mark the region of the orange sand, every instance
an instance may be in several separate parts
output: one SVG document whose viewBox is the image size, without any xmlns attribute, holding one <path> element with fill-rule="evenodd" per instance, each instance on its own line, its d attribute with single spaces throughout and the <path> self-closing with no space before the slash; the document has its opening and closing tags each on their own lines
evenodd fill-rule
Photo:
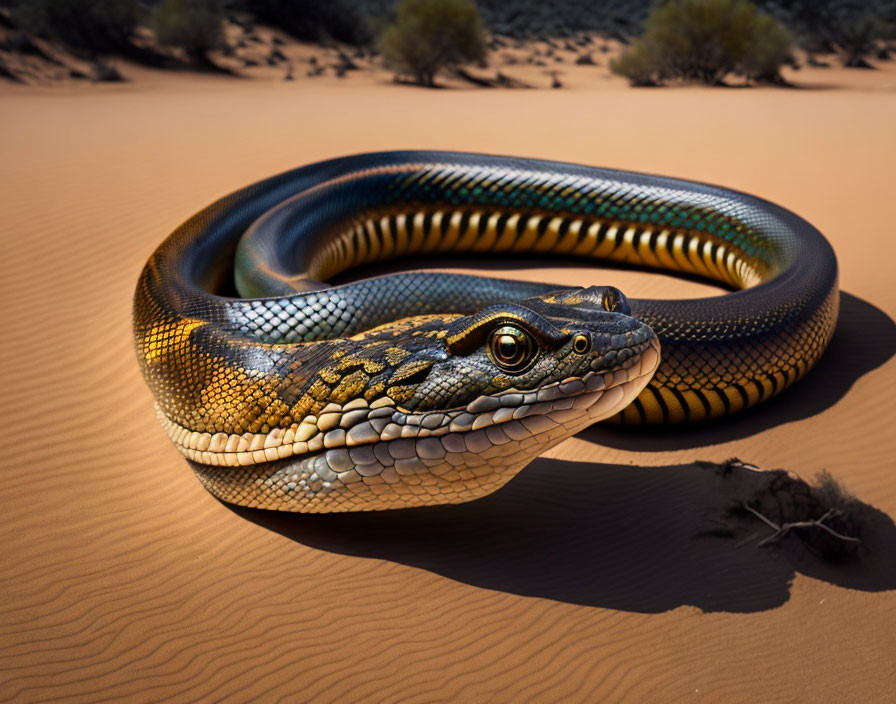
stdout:
<svg viewBox="0 0 896 704">
<path fill-rule="evenodd" d="M 884 701 L 896 686 L 896 540 L 891 529 L 877 533 L 874 553 L 859 567 L 829 567 L 807 554 L 694 536 L 703 521 L 723 509 L 732 485 L 690 462 L 736 455 L 767 468 L 784 467 L 808 477 L 825 467 L 866 503 L 896 517 L 896 352 L 893 219 L 896 154 L 896 65 L 873 72 L 802 71 L 803 89 L 633 89 L 600 73 L 574 73 L 566 90 L 425 90 L 389 85 L 380 75 L 275 82 L 148 74 L 125 85 L 44 89 L 0 85 L 0 230 L 3 246 L 1 382 L 5 441 L 0 508 L 0 699 L 316 701 Z M 417 147 L 529 155 L 693 178 L 752 192 L 795 210 L 826 232 L 839 256 L 845 313 L 832 348 L 819 369 L 786 396 L 749 416 L 669 434 L 625 434 L 594 428 L 558 447 L 494 496 L 465 506 L 364 516 L 284 517 L 232 511 L 205 493 L 157 424 L 131 348 L 130 309 L 133 286 L 147 256 L 174 226 L 213 199 L 244 184 L 302 163 L 359 151 Z M 661 276 L 565 267 L 519 272 L 571 283 L 616 283 L 632 295 L 684 295 L 712 288 Z"/>
</svg>

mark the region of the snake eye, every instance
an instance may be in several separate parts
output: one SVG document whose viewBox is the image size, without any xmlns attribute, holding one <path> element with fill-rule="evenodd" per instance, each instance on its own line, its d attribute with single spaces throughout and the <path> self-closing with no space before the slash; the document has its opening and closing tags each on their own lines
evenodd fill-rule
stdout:
<svg viewBox="0 0 896 704">
<path fill-rule="evenodd" d="M 491 357 L 498 366 L 509 372 L 520 372 L 527 366 L 533 357 L 534 345 L 531 337 L 526 333 L 518 328 L 511 326 L 503 326 L 496 329 L 490 336 L 488 350 Z"/>
<path fill-rule="evenodd" d="M 608 289 L 603 296 L 603 306 L 605 310 L 609 312 L 613 312 L 616 310 L 618 303 L 618 299 L 615 292 L 611 289 Z"/>
<path fill-rule="evenodd" d="M 590 339 L 585 335 L 579 334 L 575 336 L 573 343 L 573 350 L 579 354 L 585 354 L 590 348 Z"/>
</svg>

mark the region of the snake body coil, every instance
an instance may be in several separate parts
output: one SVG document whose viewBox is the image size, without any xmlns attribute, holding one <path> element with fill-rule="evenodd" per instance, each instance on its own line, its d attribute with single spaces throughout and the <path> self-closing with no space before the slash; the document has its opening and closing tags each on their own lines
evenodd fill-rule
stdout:
<svg viewBox="0 0 896 704">
<path fill-rule="evenodd" d="M 827 241 L 813 227 L 787 210 L 751 196 L 693 182 L 537 160 L 437 152 L 391 152 L 334 159 L 284 173 L 224 197 L 183 224 L 153 254 L 140 276 L 133 307 L 137 355 L 164 427 L 208 490 L 223 500 L 244 505 L 312 512 L 379 509 L 470 500 L 495 490 L 544 450 L 597 420 L 608 418 L 627 424 L 695 422 L 732 413 L 772 397 L 804 375 L 819 358 L 832 336 L 838 309 L 837 262 Z M 713 279 L 736 291 L 719 297 L 688 300 L 629 300 L 610 287 L 575 288 L 461 275 L 407 272 L 331 287 L 323 282 L 352 267 L 391 258 L 426 253 L 524 253 L 610 260 Z"/>
</svg>

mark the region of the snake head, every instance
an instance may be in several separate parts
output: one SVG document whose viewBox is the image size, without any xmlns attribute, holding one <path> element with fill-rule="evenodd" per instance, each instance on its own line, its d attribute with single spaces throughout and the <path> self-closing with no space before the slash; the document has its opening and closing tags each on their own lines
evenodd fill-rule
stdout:
<svg viewBox="0 0 896 704">
<path fill-rule="evenodd" d="M 466 408 L 480 398 L 479 406 L 499 408 L 528 405 L 527 397 L 570 397 L 589 391 L 602 393 L 612 387 L 625 388 L 618 404 L 611 404 L 613 413 L 622 409 L 616 405 L 630 402 L 650 379 L 659 361 L 658 345 L 651 329 L 632 317 L 625 296 L 612 286 L 567 289 L 520 301 L 491 305 L 473 315 L 456 318 L 448 325 L 441 354 L 432 360 L 427 374 L 403 405 L 415 411 Z M 568 406 L 566 400 L 557 406 Z"/>
<path fill-rule="evenodd" d="M 203 482 L 217 495 L 230 496 L 232 484 L 262 486 L 265 507 L 292 510 L 352 510 L 375 494 L 378 508 L 464 501 L 494 491 L 539 454 L 592 423 L 616 414 L 631 402 L 650 380 L 659 362 L 659 346 L 651 329 L 629 315 L 625 297 L 613 288 L 566 289 L 534 298 L 491 305 L 472 315 L 433 315 L 399 320 L 331 346 L 325 342 L 313 351 L 330 359 L 293 390 L 284 383 L 279 399 L 291 403 L 291 417 L 302 420 L 263 434 L 208 438 L 208 444 L 245 443 L 223 460 L 241 465 L 238 471 L 221 473 L 201 462 L 193 465 Z M 187 450 L 188 458 L 195 460 L 198 451 Z"/>
</svg>

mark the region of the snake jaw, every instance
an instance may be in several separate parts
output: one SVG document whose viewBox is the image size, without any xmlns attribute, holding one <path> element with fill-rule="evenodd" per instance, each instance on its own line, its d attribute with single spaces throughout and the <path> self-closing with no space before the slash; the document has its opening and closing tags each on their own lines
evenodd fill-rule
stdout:
<svg viewBox="0 0 896 704">
<path fill-rule="evenodd" d="M 308 512 L 364 510 L 466 501 L 497 490 L 536 456 L 594 422 L 618 413 L 644 389 L 659 364 L 659 342 L 652 336 L 618 367 L 602 372 L 590 370 L 580 377 L 570 378 L 525 394 L 512 390 L 493 396 L 480 396 L 462 408 L 446 413 L 433 411 L 413 414 L 386 404 L 366 411 L 366 419 L 343 432 L 338 428 L 315 436 L 321 440 L 303 455 L 267 462 L 251 463 L 252 454 L 271 451 L 273 447 L 249 453 L 247 465 L 220 468 L 196 461 L 197 452 L 186 453 L 197 475 L 209 491 L 224 500 L 263 508 Z M 379 498 L 371 503 L 371 493 Z M 310 448 L 314 441 L 301 446 Z"/>
<path fill-rule="evenodd" d="M 649 327 L 624 314 L 605 310 L 605 288 L 564 291 L 511 304 L 497 304 L 473 316 L 453 318 L 446 339 L 426 335 L 428 328 L 446 329 L 443 319 L 418 320 L 408 333 L 403 322 L 356 338 L 353 353 L 336 355 L 332 366 L 322 367 L 320 377 L 335 388 L 364 368 L 386 380 L 387 395 L 368 398 L 362 384 L 348 400 L 327 402 L 288 428 L 277 427 L 266 433 L 216 434 L 192 432 L 162 417 L 167 430 L 207 488 L 222 499 L 244 503 L 242 498 L 234 499 L 234 488 L 251 486 L 254 506 L 307 512 L 353 510 L 402 506 L 465 501 L 497 489 L 539 454 L 591 424 L 618 413 L 639 394 L 659 366 L 659 342 Z M 516 374 L 502 369 L 489 347 L 496 331 L 507 331 L 515 325 L 533 342 L 532 357 Z"/>
</svg>

